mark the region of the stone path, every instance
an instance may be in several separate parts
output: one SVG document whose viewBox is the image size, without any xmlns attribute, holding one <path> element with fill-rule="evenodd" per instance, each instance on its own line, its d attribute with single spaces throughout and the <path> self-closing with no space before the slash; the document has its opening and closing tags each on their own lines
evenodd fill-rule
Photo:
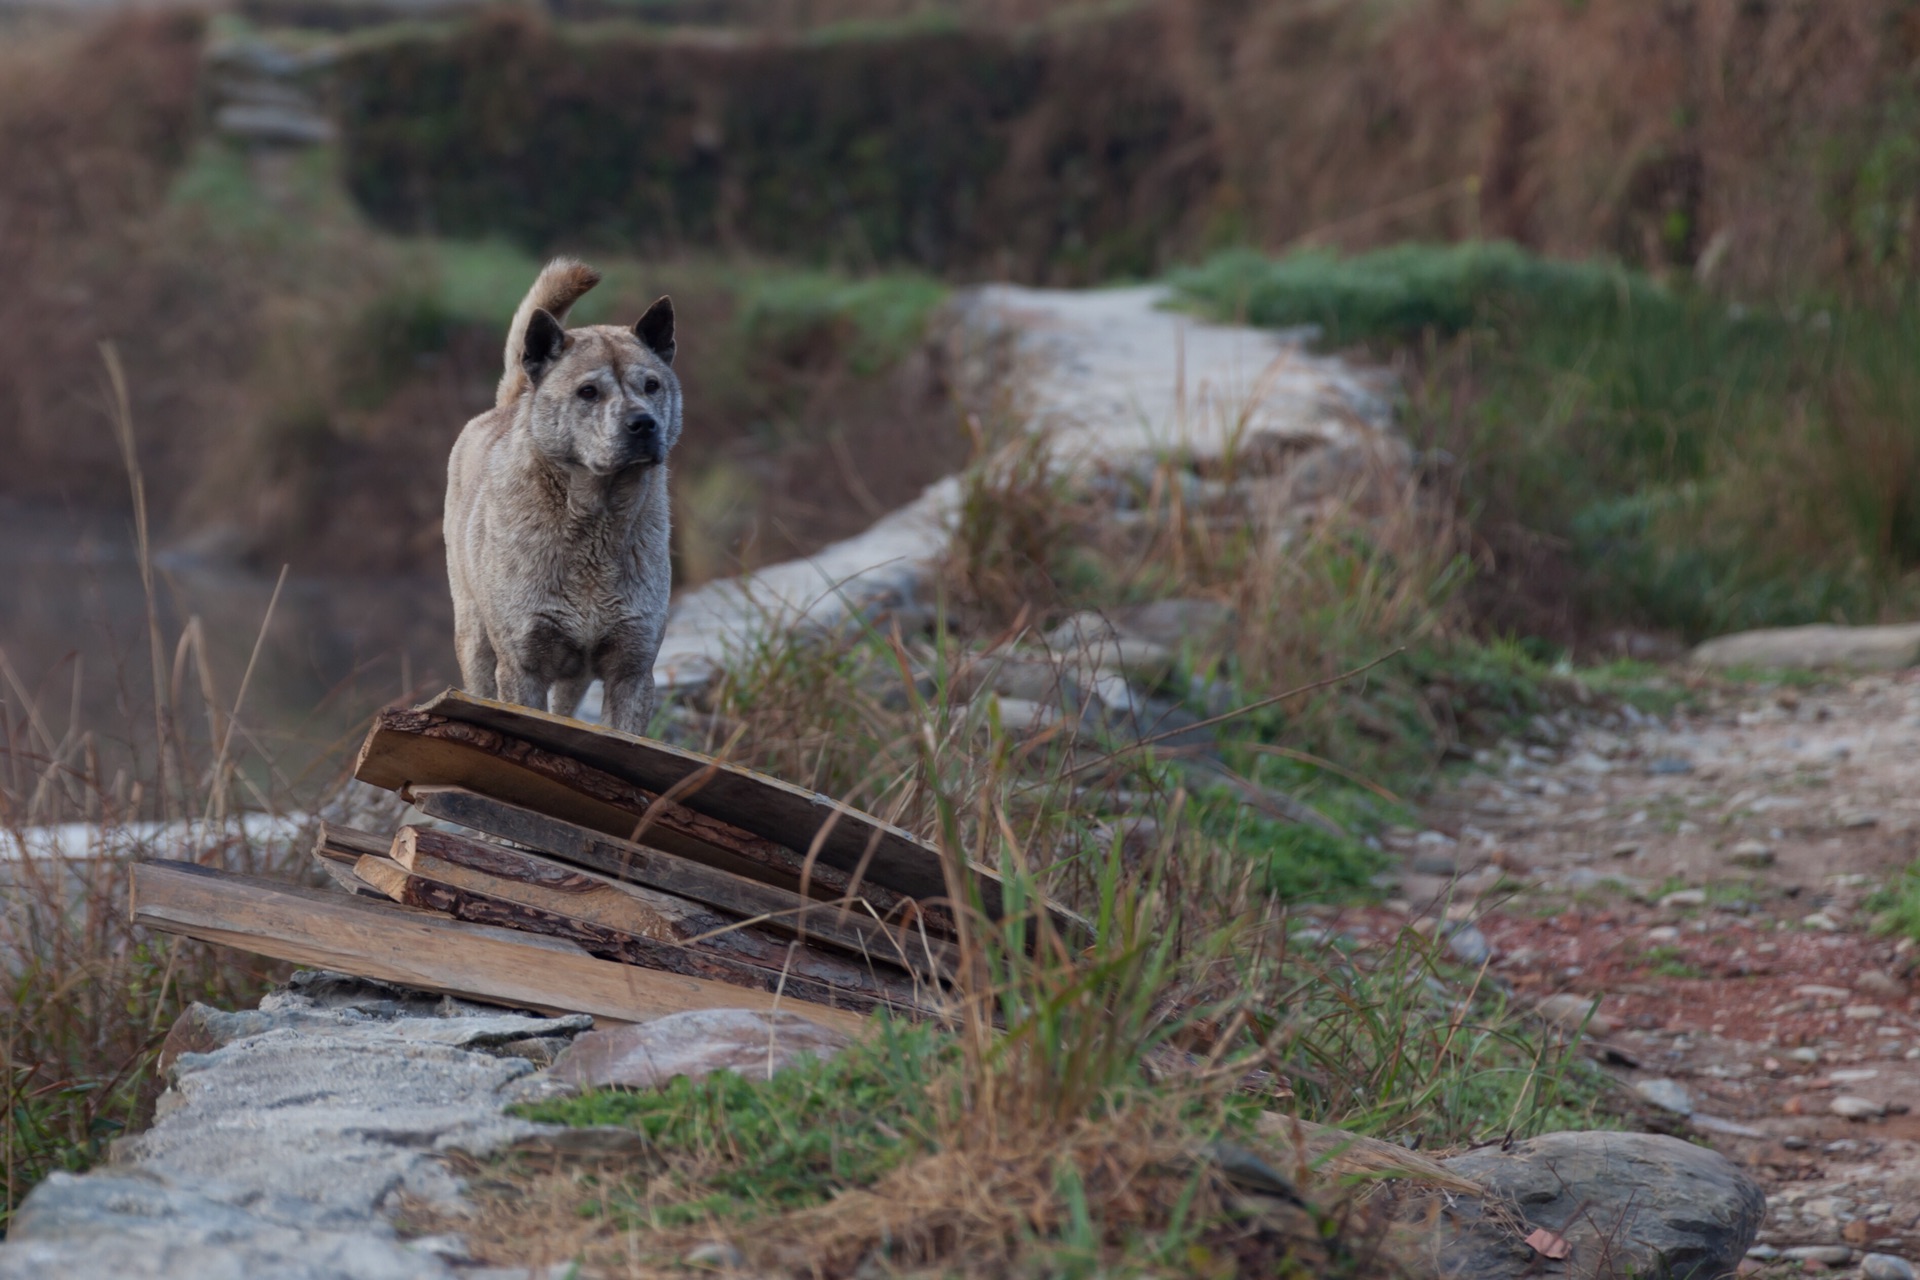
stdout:
<svg viewBox="0 0 1920 1280">
<path fill-rule="evenodd" d="M 1307 354 L 1297 339 L 1267 331 L 1206 323 L 1160 306 L 1166 292 L 1156 286 L 1088 291 L 1037 290 L 997 284 L 963 292 L 954 302 L 955 365 L 978 365 L 971 355 L 1010 340 L 1030 425 L 1049 432 L 1059 466 L 1178 450 L 1199 458 L 1213 458 L 1262 432 L 1337 447 L 1388 429 L 1390 409 L 1380 380 L 1338 359 Z M 927 605 L 935 569 L 959 511 L 962 487 L 951 477 L 856 537 L 828 546 L 814 555 L 694 589 L 678 597 L 655 670 L 663 689 L 704 683 L 724 664 L 726 654 L 795 625 L 832 628 L 853 617 Z"/>
<path fill-rule="evenodd" d="M 1600 996 L 1593 1032 L 1615 1051 L 1612 1070 L 1651 1125 L 1689 1134 L 1741 1163 L 1769 1189 L 1769 1213 L 1754 1262 L 1782 1255 L 1848 1269 L 1877 1254 L 1866 1275 L 1902 1275 L 1892 1258 L 1920 1261 L 1920 1022 L 1914 944 L 1872 934 L 1866 897 L 1915 858 L 1920 829 L 1920 671 L 1797 687 L 1780 685 L 1702 693 L 1702 706 L 1661 719 L 1631 714 L 1536 721 L 1531 741 L 1506 744 L 1430 807 L 1427 831 L 1397 833 L 1406 868 L 1399 890 L 1403 908 L 1471 917 L 1492 952 L 1490 972 L 1558 1016 L 1576 1019 Z"/>
<path fill-rule="evenodd" d="M 459 1187 L 438 1156 L 454 1149 L 484 1154 L 536 1130 L 503 1114 L 504 1105 L 545 1091 L 534 1065 L 592 1023 L 586 1016 L 544 1019 L 317 975 L 251 1010 L 225 1013 L 197 1006 L 170 1035 L 161 1059 L 170 1085 L 151 1130 L 118 1143 L 109 1166 L 83 1176 L 56 1174 L 29 1195 L 0 1250 L 0 1278 L 101 1277 L 213 1280 L 449 1280 L 453 1275 L 499 1277 L 486 1269 L 454 1268 L 463 1256 L 457 1240 L 400 1240 L 386 1219 L 405 1196 L 443 1207 L 458 1207 Z"/>
</svg>

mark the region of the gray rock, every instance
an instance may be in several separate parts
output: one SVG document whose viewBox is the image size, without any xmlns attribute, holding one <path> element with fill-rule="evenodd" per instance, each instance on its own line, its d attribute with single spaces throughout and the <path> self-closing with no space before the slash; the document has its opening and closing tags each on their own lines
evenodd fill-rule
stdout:
<svg viewBox="0 0 1920 1280">
<path fill-rule="evenodd" d="M 1648 1103 L 1662 1110 L 1681 1116 L 1690 1116 L 1693 1112 L 1692 1098 L 1685 1087 L 1673 1080 L 1664 1077 L 1636 1082 L 1633 1087 L 1635 1093 Z"/>
<path fill-rule="evenodd" d="M 1780 1259 L 1786 1261 L 1805 1261 L 1831 1265 L 1841 1265 L 1851 1261 L 1852 1249 L 1845 1245 L 1808 1245 L 1788 1248 L 1781 1252 Z"/>
<path fill-rule="evenodd" d="M 1887 1113 L 1884 1105 L 1870 1099 L 1852 1095 L 1839 1095 L 1830 1100 L 1828 1109 L 1835 1115 L 1851 1120 L 1868 1120 L 1880 1118 Z"/>
<path fill-rule="evenodd" d="M 737 1247 L 725 1242 L 713 1241 L 696 1246 L 688 1251 L 683 1257 L 682 1262 L 688 1266 L 706 1269 L 735 1270 L 746 1267 L 745 1255 Z"/>
<path fill-rule="evenodd" d="M 1107 618 L 1096 612 L 1074 614 L 1043 637 L 1049 650 L 1063 662 L 1089 670 L 1108 670 L 1148 685 L 1159 685 L 1172 670 L 1173 653 L 1166 647 L 1121 631 Z"/>
<path fill-rule="evenodd" d="M 1688 1118 L 1689 1123 L 1698 1130 L 1719 1135 L 1754 1140 L 1763 1140 L 1768 1136 L 1765 1131 L 1724 1118 L 1694 1111 Z"/>
<path fill-rule="evenodd" d="M 1452 877 L 1458 873 L 1458 864 L 1456 858 L 1450 853 L 1439 850 L 1422 850 L 1414 855 L 1411 864 L 1412 870 L 1417 874 L 1445 877 Z"/>
<path fill-rule="evenodd" d="M 1775 851 L 1771 846 L 1756 840 L 1745 840 L 1735 844 L 1729 854 L 1728 860 L 1735 865 L 1756 869 L 1772 866 L 1776 859 Z"/>
<path fill-rule="evenodd" d="M 1492 954 L 1491 944 L 1482 931 L 1475 926 L 1468 924 L 1453 929 L 1447 939 L 1447 950 L 1458 960 L 1467 965 L 1478 966 L 1487 962 Z"/>
<path fill-rule="evenodd" d="M 1760 630 L 1720 637 L 1698 646 L 1690 657 L 1694 664 L 1714 669 L 1747 667 L 1766 669 L 1841 669 L 1857 671 L 1897 671 L 1920 663 L 1920 623 L 1892 626 L 1850 627 L 1819 625 Z"/>
<path fill-rule="evenodd" d="M 1236 620 L 1235 611 L 1229 606 L 1213 599 L 1175 598 L 1115 609 L 1111 615 L 1116 627 L 1125 634 L 1150 642 L 1176 653 L 1188 647 L 1202 653 L 1211 653 L 1223 646 Z"/>
<path fill-rule="evenodd" d="M 1511 1224 L 1510 1215 L 1563 1236 L 1574 1248 L 1564 1267 L 1549 1272 L 1576 1276 L 1669 1274 L 1677 1280 L 1708 1280 L 1732 1272 L 1754 1240 L 1766 1207 L 1761 1189 L 1748 1175 L 1715 1152 L 1663 1135 L 1590 1132 L 1550 1134 L 1514 1144 L 1507 1152 L 1494 1145 L 1444 1160 L 1446 1170 L 1482 1184 L 1497 1209 L 1459 1197 L 1447 1203 L 1438 1249 L 1440 1274 L 1491 1280 L 1537 1274 L 1538 1258 Z"/>
<path fill-rule="evenodd" d="M 1864 1280 L 1916 1280 L 1916 1269 L 1907 1261 L 1891 1254 L 1871 1253 L 1862 1258 L 1861 1273 Z"/>
<path fill-rule="evenodd" d="M 1664 895 L 1659 901 L 1658 905 L 1664 908 L 1698 907 L 1706 905 L 1707 897 L 1704 889 L 1683 889 Z"/>
<path fill-rule="evenodd" d="M 118 1280 L 352 1280 L 450 1280 L 454 1273 L 437 1257 L 405 1247 L 384 1223 L 351 1224 L 343 1228 L 299 1223 L 299 1205 L 283 1202 L 263 1208 L 236 1188 L 224 1200 L 149 1175 L 100 1173 L 83 1177 L 57 1172 L 33 1190 L 16 1216 L 0 1254 L 0 1280 L 45 1280 L 49 1277 L 114 1277 Z"/>
<path fill-rule="evenodd" d="M 332 140 L 336 131 L 331 122 L 315 111 L 278 104 L 256 104 L 233 103 L 220 107 L 214 114 L 214 126 L 220 133 L 239 140 L 270 145 L 303 146 L 318 145 Z"/>
<path fill-rule="evenodd" d="M 596 1031 L 580 1038 L 558 1060 L 548 1074 L 561 1082 L 585 1087 L 613 1085 L 636 1088 L 659 1087 L 681 1074 L 696 1079 L 723 1069 L 762 1079 L 806 1056 L 831 1057 L 849 1042 L 844 1035 L 791 1013 L 768 1014 L 738 1009 L 712 1009 L 675 1014 L 638 1024 Z"/>
</svg>

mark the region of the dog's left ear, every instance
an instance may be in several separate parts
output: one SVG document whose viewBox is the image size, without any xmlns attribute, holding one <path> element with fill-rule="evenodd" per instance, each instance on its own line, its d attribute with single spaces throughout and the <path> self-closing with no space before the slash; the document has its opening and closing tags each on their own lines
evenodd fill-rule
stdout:
<svg viewBox="0 0 1920 1280">
<path fill-rule="evenodd" d="M 670 297 L 662 296 L 647 311 L 634 327 L 636 337 L 668 365 L 672 364 L 676 350 L 673 307 Z"/>
</svg>

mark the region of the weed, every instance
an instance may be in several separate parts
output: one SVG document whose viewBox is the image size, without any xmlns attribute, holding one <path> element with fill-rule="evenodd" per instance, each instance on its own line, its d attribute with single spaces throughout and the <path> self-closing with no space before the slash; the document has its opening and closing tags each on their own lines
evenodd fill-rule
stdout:
<svg viewBox="0 0 1920 1280">
<path fill-rule="evenodd" d="M 1230 255 L 1175 277 L 1186 298 L 1218 314 L 1243 314 L 1261 323 L 1317 323 L 1339 343 L 1372 342 L 1416 374 L 1408 405 L 1416 437 L 1456 459 L 1461 508 L 1494 553 L 1522 571 L 1540 543 L 1567 549 L 1580 576 L 1512 585 L 1536 596 L 1528 622 L 1549 609 L 1595 619 L 1625 610 L 1687 635 L 1839 617 L 1869 620 L 1911 595 L 1920 553 L 1909 541 L 1920 443 L 1909 408 L 1920 400 L 1920 373 L 1895 354 L 1920 323 L 1920 309 L 1910 305 L 1833 307 L 1811 321 L 1796 312 L 1743 311 L 1705 294 L 1661 287 L 1620 267 L 1540 260 L 1507 245 L 1406 246 L 1345 259 L 1315 253 L 1276 261 Z"/>
<path fill-rule="evenodd" d="M 1677 979 L 1698 979 L 1706 977 L 1705 973 L 1686 959 L 1686 953 L 1680 948 L 1668 945 L 1659 945 L 1643 951 L 1639 961 L 1657 975 Z"/>
<path fill-rule="evenodd" d="M 1898 935 L 1920 941 L 1920 861 L 1909 865 L 1891 878 L 1888 883 L 1869 896 L 1863 908 L 1873 913 L 1873 926 L 1876 932 Z"/>
</svg>

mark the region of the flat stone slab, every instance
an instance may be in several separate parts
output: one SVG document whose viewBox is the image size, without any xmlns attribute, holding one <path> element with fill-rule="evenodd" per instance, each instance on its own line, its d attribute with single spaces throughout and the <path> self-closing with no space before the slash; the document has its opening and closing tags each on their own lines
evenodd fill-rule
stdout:
<svg viewBox="0 0 1920 1280">
<path fill-rule="evenodd" d="M 1720 670 L 1733 668 L 1839 670 L 1879 672 L 1903 670 L 1920 663 L 1920 624 L 1851 627 L 1818 625 L 1758 630 L 1719 637 L 1699 645 L 1690 656 L 1695 665 Z"/>
<path fill-rule="evenodd" d="M 510 1047 L 550 1043 L 587 1029 L 591 1019 L 529 1017 L 340 978 L 299 975 L 295 990 L 268 996 L 256 1010 L 226 1013 L 196 1005 L 169 1036 L 168 1083 L 149 1131 L 116 1144 L 109 1168 L 81 1177 L 57 1173 L 28 1195 L 0 1252 L 0 1277 L 95 1276 L 127 1280 L 248 1280 L 269 1276 L 294 1280 L 436 1280 L 456 1274 L 441 1257 L 400 1242 L 385 1217 L 402 1195 L 449 1206 L 459 1203 L 459 1186 L 437 1155 L 455 1149 L 485 1154 L 540 1130 L 504 1114 L 505 1105 L 535 1088 L 534 1064 Z"/>
<path fill-rule="evenodd" d="M 680 1075 L 698 1080 L 716 1071 L 730 1071 L 763 1081 L 806 1056 L 829 1058 L 849 1043 L 846 1036 L 793 1013 L 766 1014 L 751 1010 L 713 1009 L 673 1014 L 634 1025 L 593 1031 L 575 1041 L 549 1071 L 550 1079 L 573 1086 L 661 1087 Z"/>
</svg>

